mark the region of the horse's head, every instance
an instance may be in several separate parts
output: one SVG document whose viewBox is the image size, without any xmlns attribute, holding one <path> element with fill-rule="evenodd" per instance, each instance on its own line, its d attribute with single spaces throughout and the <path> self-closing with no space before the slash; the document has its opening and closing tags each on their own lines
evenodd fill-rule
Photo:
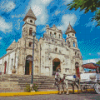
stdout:
<svg viewBox="0 0 100 100">
<path fill-rule="evenodd" d="M 55 75 L 56 79 L 59 80 L 60 80 L 60 75 L 58 71 Z"/>
</svg>

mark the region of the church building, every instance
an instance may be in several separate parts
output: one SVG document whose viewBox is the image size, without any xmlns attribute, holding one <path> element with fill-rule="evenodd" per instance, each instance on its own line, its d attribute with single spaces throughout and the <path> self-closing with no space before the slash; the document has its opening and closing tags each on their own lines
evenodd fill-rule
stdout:
<svg viewBox="0 0 100 100">
<path fill-rule="evenodd" d="M 79 76 L 80 72 L 84 71 L 83 70 L 82 65 L 82 58 L 81 53 L 78 47 L 77 43 L 77 39 L 75 36 L 76 32 L 75 31 L 70 24 L 69 25 L 65 33 L 67 35 L 66 40 L 62 37 L 62 31 L 60 30 L 54 25 L 51 27 L 50 28 L 48 24 L 46 27 L 46 33 L 44 33 L 43 37 L 42 37 L 38 40 L 35 35 L 34 52 L 34 67 L 33 72 L 34 70 L 34 75 L 45 76 L 50 76 L 54 75 L 57 69 L 60 68 L 61 68 L 61 72 L 67 74 L 75 74 Z M 0 72 L 2 72 L 2 74 L 6 74 L 27 75 L 31 75 L 32 65 L 32 57 L 33 43 L 33 39 L 32 32 L 35 31 L 36 33 L 36 27 L 35 22 L 37 19 L 33 12 L 30 8 L 23 20 L 24 22 L 24 24 L 22 28 L 22 37 L 16 43 L 15 39 L 12 44 L 6 49 L 7 53 L 2 57 L 0 59 Z"/>
</svg>

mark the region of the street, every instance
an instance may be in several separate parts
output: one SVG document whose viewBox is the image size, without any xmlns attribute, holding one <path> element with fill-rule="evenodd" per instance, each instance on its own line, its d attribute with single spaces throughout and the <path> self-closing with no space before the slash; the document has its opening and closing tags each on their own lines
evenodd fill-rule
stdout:
<svg viewBox="0 0 100 100">
<path fill-rule="evenodd" d="M 20 96 L 16 97 L 18 96 L 14 97 L 0 97 L 0 100 L 100 100 L 100 95 L 95 93 L 96 92 L 90 92 L 88 93 L 84 92 L 86 93 L 74 94 L 70 94 L 68 95 L 64 94 L 60 95 L 56 94 L 42 95 L 27 96 Z"/>
</svg>

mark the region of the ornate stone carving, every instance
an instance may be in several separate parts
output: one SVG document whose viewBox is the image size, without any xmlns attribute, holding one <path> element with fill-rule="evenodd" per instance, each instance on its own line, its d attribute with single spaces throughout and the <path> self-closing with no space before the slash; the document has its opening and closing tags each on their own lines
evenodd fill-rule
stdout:
<svg viewBox="0 0 100 100">
<path fill-rule="evenodd" d="M 46 60 L 49 60 L 49 58 L 50 57 L 46 56 Z"/>
<path fill-rule="evenodd" d="M 41 57 L 44 58 L 44 56 Z"/>
<path fill-rule="evenodd" d="M 45 68 L 49 68 L 49 66 L 45 66 Z"/>
<path fill-rule="evenodd" d="M 61 54 L 61 50 L 59 50 L 60 55 Z"/>
<path fill-rule="evenodd" d="M 69 58 L 69 56 L 68 55 L 64 55 L 65 58 Z"/>
<path fill-rule="evenodd" d="M 72 58 L 71 63 L 74 63 L 74 60 Z"/>
</svg>

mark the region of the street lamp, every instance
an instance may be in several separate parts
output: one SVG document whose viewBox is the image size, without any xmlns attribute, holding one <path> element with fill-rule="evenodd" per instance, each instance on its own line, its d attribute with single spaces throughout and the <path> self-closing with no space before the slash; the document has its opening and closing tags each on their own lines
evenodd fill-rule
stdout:
<svg viewBox="0 0 100 100">
<path fill-rule="evenodd" d="M 33 39 L 33 44 L 32 57 L 32 69 L 31 80 L 31 84 L 33 84 L 33 79 L 34 71 L 33 73 L 34 65 L 34 41 L 35 43 L 34 39 L 36 35 L 36 34 L 35 30 L 33 33 L 32 31 Z"/>
</svg>

